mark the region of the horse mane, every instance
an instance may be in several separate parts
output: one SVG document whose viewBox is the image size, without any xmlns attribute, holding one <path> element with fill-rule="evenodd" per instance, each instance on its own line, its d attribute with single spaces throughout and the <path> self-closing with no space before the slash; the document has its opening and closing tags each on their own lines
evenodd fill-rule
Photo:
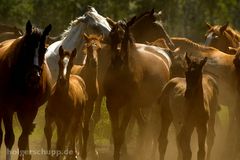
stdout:
<svg viewBox="0 0 240 160">
<path fill-rule="evenodd" d="M 140 14 L 140 15 L 136 17 L 135 23 L 137 23 L 143 18 L 146 16 L 151 15 L 152 11 L 146 11 Z M 154 14 L 152 14 L 154 18 L 154 21 L 157 21 L 157 19 Z M 134 24 L 133 23 L 133 25 L 134 25 Z"/>
<path fill-rule="evenodd" d="M 190 48 L 194 50 L 199 50 L 203 51 L 210 50 L 218 50 L 212 47 L 202 45 L 194 42 L 189 39 L 180 37 L 172 37 L 171 39 L 177 48 L 178 47 L 182 47 L 187 49 Z"/>
<path fill-rule="evenodd" d="M 83 17 L 84 16 L 79 16 L 81 17 L 77 17 L 74 21 L 73 19 L 69 24 L 68 28 L 65 30 L 64 31 L 61 35 L 61 39 L 64 39 L 70 32 L 72 28 L 80 23 Z"/>
</svg>

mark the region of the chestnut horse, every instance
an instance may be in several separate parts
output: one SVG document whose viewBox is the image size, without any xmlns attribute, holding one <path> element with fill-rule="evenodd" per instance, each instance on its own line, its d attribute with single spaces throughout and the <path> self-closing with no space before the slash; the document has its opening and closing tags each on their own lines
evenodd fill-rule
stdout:
<svg viewBox="0 0 240 160">
<path fill-rule="evenodd" d="M 69 155 L 65 155 L 67 156 L 72 158 L 72 159 L 76 158 L 75 145 L 77 133 L 81 131 L 81 125 L 83 117 L 83 111 L 86 104 L 87 98 L 86 87 L 83 79 L 76 75 L 70 75 L 73 64 L 74 57 L 76 56 L 76 49 L 73 50 L 72 53 L 63 50 L 62 46 L 60 46 L 59 51 L 59 57 L 60 55 L 59 64 L 59 72 L 57 81 L 54 86 L 52 90 L 52 94 L 49 99 L 46 107 L 45 114 L 45 121 L 46 121 L 44 130 L 47 141 L 48 150 L 52 149 L 51 148 L 52 128 L 51 126 L 54 121 L 57 126 L 57 144 L 56 148 L 63 153 L 66 145 L 68 145 L 68 139 L 70 142 L 69 150 L 71 150 L 75 154 Z M 61 155 L 57 155 L 58 160 Z"/>
<path fill-rule="evenodd" d="M 208 145 L 207 159 L 209 160 L 211 151 L 214 141 L 215 133 L 214 128 L 216 111 L 220 108 L 217 100 L 218 90 L 216 82 L 210 75 L 206 74 L 202 74 L 202 69 L 207 60 L 206 57 L 199 62 L 195 60 L 191 60 L 186 54 L 186 59 L 188 68 L 185 74 L 187 78 L 182 78 L 178 77 L 171 79 L 165 86 L 162 91 L 162 94 L 160 98 L 160 106 L 161 110 L 160 114 L 161 120 L 161 129 L 159 139 L 159 146 L 160 160 L 164 160 L 164 158 L 168 141 L 167 139 L 169 127 L 172 121 L 176 130 L 177 138 L 178 156 L 178 160 L 182 159 L 185 160 L 191 160 L 192 155 L 190 145 L 191 136 L 195 127 L 197 129 L 198 137 L 198 144 L 199 148 L 198 155 L 198 160 L 205 160 L 205 142 L 207 136 L 207 147 Z"/>
<path fill-rule="evenodd" d="M 86 85 L 86 91 L 88 95 L 88 99 L 86 103 L 86 107 L 84 113 L 85 113 L 84 118 L 84 123 L 83 134 L 84 140 L 83 149 L 83 157 L 86 157 L 87 149 L 87 142 L 89 134 L 89 125 L 90 119 L 92 115 L 94 106 L 96 99 L 99 94 L 98 75 L 98 61 L 99 53 L 101 49 L 101 42 L 103 37 L 95 35 L 89 35 L 84 34 L 85 43 L 84 47 L 84 51 L 86 55 L 85 63 L 83 66 L 75 65 L 72 70 L 72 73 L 78 75 L 82 77 Z M 91 128 L 90 131 L 93 132 L 89 135 L 91 136 L 89 140 L 90 140 L 91 150 L 89 151 L 95 151 L 94 155 L 98 155 L 97 151 L 95 149 L 95 145 L 93 141 L 94 140 L 93 133 L 95 128 Z M 95 126 L 91 124 L 90 127 L 95 127 Z"/>
<path fill-rule="evenodd" d="M 121 147 L 124 141 L 125 133 L 129 120 L 133 114 L 137 119 L 141 119 L 141 115 L 142 111 L 147 111 L 143 113 L 149 113 L 153 109 L 152 106 L 157 103 L 157 100 L 160 95 L 161 90 L 163 86 L 169 79 L 169 70 L 171 63 L 171 61 L 166 52 L 162 50 L 157 56 L 156 50 L 153 46 L 149 46 L 141 44 L 135 44 L 133 39 L 130 35 L 129 27 L 134 23 L 135 17 L 124 26 L 117 23 L 114 27 L 113 25 L 110 33 L 111 43 L 111 61 L 104 78 L 104 89 L 106 96 L 107 107 L 112 125 L 112 131 L 114 147 L 114 160 L 119 160 Z M 144 121 L 141 127 L 145 128 L 147 121 Z M 143 133 L 142 129 L 139 133 Z M 140 153 L 144 153 L 142 149 Z M 142 158 L 141 155 L 138 156 Z"/>
<path fill-rule="evenodd" d="M 213 76 L 216 80 L 219 88 L 219 103 L 223 105 L 228 106 L 229 114 L 229 134 L 226 140 L 226 143 L 224 148 L 223 159 L 233 159 L 237 156 L 233 153 L 235 148 L 237 150 L 236 145 L 237 140 L 240 131 L 236 130 L 240 120 L 239 115 L 240 115 L 240 111 L 238 111 L 239 105 L 238 107 L 239 91 L 238 89 L 237 91 L 239 80 L 238 76 L 235 71 L 235 67 L 233 63 L 235 56 L 233 55 L 227 54 L 215 48 L 201 45 L 195 43 L 188 39 L 184 38 L 170 38 L 178 49 L 176 53 L 177 55 L 182 56 L 187 52 L 191 53 L 195 57 L 208 57 L 208 60 L 203 70 L 204 73 L 208 73 Z M 181 72 L 178 67 L 177 72 Z M 173 70 L 174 73 L 177 70 Z"/>
<path fill-rule="evenodd" d="M 228 47 L 232 47 L 235 48 L 240 47 L 240 32 L 231 28 L 228 24 L 228 23 L 222 26 L 220 25 L 215 25 L 213 26 L 207 23 L 208 28 L 209 28 L 206 34 L 205 35 L 206 39 L 205 41 L 205 45 L 214 47 L 218 49 L 223 52 L 230 54 Z"/>
<path fill-rule="evenodd" d="M 11 155 L 10 152 L 14 143 L 14 135 L 12 123 L 13 113 L 16 112 L 20 124 L 22 128 L 22 132 L 18 142 L 19 152 L 19 160 L 23 159 L 28 160 L 32 158 L 28 151 L 29 149 L 29 136 L 34 129 L 35 125 L 33 122 L 36 116 L 39 107 L 44 104 L 47 100 L 50 94 L 51 86 L 51 79 L 48 67 L 44 60 L 44 56 L 46 51 L 45 44 L 45 40 L 51 29 L 51 25 L 48 25 L 42 32 L 38 29 L 32 27 L 32 26 L 29 20 L 26 25 L 26 32 L 24 36 L 19 38 L 6 41 L 0 48 L 0 73 L 1 77 L 0 82 L 0 108 L 1 114 L 0 120 L 4 120 L 3 121 L 5 128 L 5 142 L 7 150 L 7 159 L 11 159 Z M 2 136 L 0 139 L 2 140 Z"/>
</svg>

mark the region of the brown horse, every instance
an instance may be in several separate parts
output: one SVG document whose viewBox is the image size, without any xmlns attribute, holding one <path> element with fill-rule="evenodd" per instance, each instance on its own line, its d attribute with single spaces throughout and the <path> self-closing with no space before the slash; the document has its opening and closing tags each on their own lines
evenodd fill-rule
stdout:
<svg viewBox="0 0 240 160">
<path fill-rule="evenodd" d="M 5 24 L 0 24 L 0 34 L 6 32 L 13 32 L 20 35 L 23 35 L 23 31 L 15 26 L 13 26 Z"/>
<path fill-rule="evenodd" d="M 135 44 L 133 39 L 130 35 L 129 27 L 134 23 L 135 17 L 124 26 L 117 24 L 113 26 L 110 34 L 111 40 L 111 62 L 105 75 L 104 83 L 104 88 L 106 96 L 107 107 L 112 125 L 112 131 L 114 146 L 114 160 L 119 160 L 121 147 L 124 141 L 125 133 L 129 120 L 133 114 L 139 121 L 142 117 L 141 112 L 148 113 L 153 109 L 152 105 L 157 103 L 157 99 L 160 95 L 161 90 L 163 86 L 169 79 L 169 70 L 170 66 L 166 52 L 165 52 L 160 56 L 154 53 L 154 49 L 146 45 L 139 44 Z M 141 126 L 142 130 L 148 121 L 143 121 Z M 143 130 L 139 132 L 143 134 Z M 164 53 L 167 56 L 164 58 Z M 138 153 L 144 153 L 142 151 Z"/>
<path fill-rule="evenodd" d="M 74 159 L 76 158 L 75 147 L 75 143 L 77 134 L 81 129 L 81 125 L 83 116 L 83 112 L 87 99 L 86 87 L 84 81 L 79 76 L 70 74 L 73 64 L 74 57 L 76 56 L 76 49 L 73 50 L 72 53 L 63 50 L 62 46 L 60 46 L 59 51 L 59 57 L 60 55 L 59 64 L 59 72 L 57 81 L 54 86 L 52 90 L 52 94 L 49 99 L 48 104 L 45 111 L 45 121 L 46 121 L 44 130 L 47 141 L 48 150 L 52 149 L 51 148 L 52 128 L 51 126 L 54 121 L 57 126 L 57 137 L 58 135 L 57 144 L 57 150 L 63 152 L 67 144 L 68 146 L 68 139 L 70 144 L 69 149 L 75 154 L 70 155 L 66 155 Z M 56 156 L 60 159 L 60 154 Z"/>
<path fill-rule="evenodd" d="M 224 147 L 223 159 L 233 159 L 237 155 L 232 153 L 237 149 L 236 146 L 237 138 L 240 131 L 233 129 L 239 127 L 235 126 L 238 125 L 240 120 L 239 116 L 240 112 L 237 108 L 239 108 L 238 104 L 239 94 L 238 87 L 239 79 L 235 71 L 235 67 L 233 63 L 235 56 L 233 55 L 227 54 L 216 49 L 212 47 L 203 46 L 193 42 L 191 40 L 184 38 L 170 38 L 178 49 L 176 53 L 177 55 L 182 56 L 187 52 L 191 53 L 194 57 L 208 57 L 208 61 L 203 71 L 204 73 L 208 73 L 213 76 L 216 80 L 219 88 L 219 103 L 223 105 L 228 106 L 229 114 L 229 133 L 225 146 L 227 145 L 227 147 Z M 179 69 L 177 72 L 181 72 Z"/>
<path fill-rule="evenodd" d="M 228 47 L 233 47 L 235 48 L 240 46 L 240 34 L 238 31 L 231 28 L 228 24 L 228 23 L 222 26 L 220 25 L 216 25 L 212 26 L 209 24 L 207 24 L 208 28 L 209 28 L 206 34 L 205 35 L 206 38 L 205 45 L 214 47 L 218 49 L 223 52 L 230 54 Z"/>
<path fill-rule="evenodd" d="M 0 107 L 1 115 L 0 120 L 4 120 L 3 121 L 5 128 L 5 142 L 7 150 L 7 160 L 11 156 L 9 151 L 11 150 L 14 143 L 14 136 L 12 123 L 13 113 L 16 112 L 20 124 L 22 128 L 22 133 L 20 137 L 18 142 L 19 152 L 19 160 L 23 159 L 28 160 L 32 158 L 28 151 L 29 149 L 29 136 L 33 130 L 36 125 L 32 123 L 35 118 L 39 107 L 46 102 L 50 94 L 51 86 L 51 78 L 49 72 L 48 66 L 44 61 L 44 56 L 46 51 L 45 44 L 45 40 L 51 29 L 51 25 L 47 26 L 41 33 L 39 29 L 31 27 L 32 26 L 29 20 L 26 25 L 26 32 L 24 36 L 17 39 L 9 40 L 4 43 L 0 48 L 0 73 L 1 77 L 0 82 Z"/>
<path fill-rule="evenodd" d="M 161 23 L 158 19 L 159 13 L 155 12 L 153 8 L 151 11 L 147 11 L 136 17 L 135 23 L 132 25 L 130 29 L 134 37 L 136 42 L 141 43 L 151 42 L 156 40 L 159 38 L 164 38 L 166 41 L 169 47 L 173 49 L 175 48 L 168 34 Z M 115 22 L 109 18 L 107 18 L 109 24 L 113 26 L 114 25 L 118 22 Z M 123 21 L 119 21 L 119 22 L 124 23 Z M 143 33 L 143 27 L 145 31 Z"/>
<path fill-rule="evenodd" d="M 99 94 L 98 75 L 98 59 L 99 55 L 98 55 L 101 49 L 101 42 L 103 41 L 103 37 L 102 36 L 92 35 L 87 36 L 89 35 L 84 34 L 85 43 L 84 47 L 84 51 L 86 55 L 85 64 L 82 66 L 75 65 L 72 70 L 72 73 L 78 75 L 82 77 L 86 85 L 86 91 L 88 95 L 88 99 L 86 105 L 84 119 L 83 137 L 84 137 L 83 151 L 83 155 L 84 156 L 81 156 L 86 158 L 87 148 L 87 144 L 89 133 L 89 125 L 90 119 L 92 115 L 95 102 Z M 97 155 L 97 152 L 95 150 L 95 146 L 93 141 L 94 139 L 93 135 L 94 129 L 95 128 L 91 128 L 90 141 L 91 146 L 90 147 L 91 151 L 95 151 L 96 153 L 95 154 Z M 91 127 L 96 127 L 93 125 L 91 125 Z"/>
<path fill-rule="evenodd" d="M 160 100 L 161 116 L 161 129 L 159 139 L 159 146 L 160 160 L 163 160 L 165 154 L 168 141 L 167 138 L 169 127 L 172 121 L 176 129 L 177 136 L 178 152 L 179 150 L 178 160 L 182 159 L 185 160 L 191 160 L 192 155 L 190 145 L 191 135 L 195 127 L 197 129 L 199 150 L 198 151 L 198 160 L 205 160 L 205 142 L 207 136 L 207 143 L 208 147 L 207 158 L 209 160 L 210 158 L 210 153 L 214 142 L 215 132 L 214 130 L 215 118 L 216 113 L 219 108 L 217 97 L 218 91 L 217 85 L 215 80 L 210 76 L 206 74 L 202 74 L 202 69 L 208 58 L 205 58 L 199 62 L 192 60 L 186 55 L 186 59 L 188 68 L 185 74 L 187 78 L 179 78 L 179 77 L 171 79 L 165 86 L 162 91 L 162 94 Z"/>
<path fill-rule="evenodd" d="M 161 37 L 163 37 L 171 48 L 173 49 L 174 48 L 174 44 L 172 43 L 170 38 L 166 31 L 162 25 L 157 19 L 157 17 L 159 13 L 154 12 L 154 10 L 153 10 L 143 13 L 137 17 L 136 18 L 136 22 L 132 25 L 130 29 L 133 34 L 135 38 L 135 41 L 140 43 L 144 43 L 153 41 Z M 99 69 L 101 70 L 99 73 L 99 86 L 100 88 L 99 95 L 97 99 L 95 110 L 93 116 L 96 123 L 100 120 L 100 111 L 102 99 L 105 93 L 104 92 L 102 88 L 102 84 L 103 78 L 105 75 L 106 70 L 108 67 L 110 62 L 109 57 L 111 56 L 109 53 L 109 47 L 107 46 L 103 48 L 101 53 L 103 53 L 100 60 L 100 64 Z M 122 22 L 124 26 L 124 24 L 126 22 L 122 21 L 114 22 L 111 18 L 107 18 L 108 23 L 112 26 L 121 25 Z M 142 28 L 144 28 L 146 32 L 142 32 Z"/>
<path fill-rule="evenodd" d="M 11 26 L 4 24 L 0 24 L 0 42 L 2 42 L 9 39 L 15 39 L 21 36 L 23 36 L 23 31 L 15 26 Z"/>
</svg>

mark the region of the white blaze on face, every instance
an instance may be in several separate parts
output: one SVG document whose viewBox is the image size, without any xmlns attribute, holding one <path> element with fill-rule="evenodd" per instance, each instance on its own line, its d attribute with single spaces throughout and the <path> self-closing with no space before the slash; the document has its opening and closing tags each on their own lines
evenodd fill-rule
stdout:
<svg viewBox="0 0 240 160">
<path fill-rule="evenodd" d="M 38 50 L 39 52 L 39 47 L 40 43 L 38 43 L 38 46 L 35 51 L 34 58 L 34 64 L 35 66 L 39 66 L 39 55 Z"/>
<path fill-rule="evenodd" d="M 210 45 L 211 42 L 213 38 L 213 32 L 210 32 L 207 37 L 205 43 L 206 46 Z"/>
<path fill-rule="evenodd" d="M 63 76 L 66 77 L 68 64 L 69 62 L 69 58 L 68 57 L 64 57 L 63 62 Z"/>
</svg>

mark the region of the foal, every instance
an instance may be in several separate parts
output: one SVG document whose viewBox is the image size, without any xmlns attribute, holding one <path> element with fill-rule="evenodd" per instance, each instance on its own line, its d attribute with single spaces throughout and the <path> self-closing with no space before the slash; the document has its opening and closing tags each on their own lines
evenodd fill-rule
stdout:
<svg viewBox="0 0 240 160">
<path fill-rule="evenodd" d="M 59 57 L 60 55 L 59 64 L 59 73 L 57 81 L 53 88 L 51 97 L 49 99 L 48 104 L 45 111 L 45 118 L 46 122 L 44 130 L 45 131 L 45 135 L 47 139 L 47 146 L 50 151 L 51 147 L 52 127 L 51 126 L 54 121 L 57 126 L 57 133 L 58 137 L 57 142 L 57 150 L 63 151 L 65 146 L 68 145 L 66 140 L 70 140 L 70 148 L 74 153 L 71 158 L 76 158 L 75 149 L 75 142 L 76 136 L 79 130 L 80 130 L 81 120 L 83 116 L 83 111 L 87 98 L 85 83 L 79 76 L 70 74 L 73 64 L 73 60 L 76 55 L 76 48 L 71 53 L 63 50 L 62 45 L 59 49 Z"/>
<path fill-rule="evenodd" d="M 218 90 L 215 80 L 210 76 L 206 74 L 202 75 L 202 69 L 207 60 L 206 57 L 199 62 L 192 60 L 186 55 L 186 59 L 188 67 L 188 69 L 185 74 L 187 78 L 179 78 L 179 77 L 171 79 L 165 86 L 162 92 L 162 95 L 160 100 L 162 124 L 162 128 L 160 132 L 159 140 L 159 144 L 160 160 L 163 160 L 165 154 L 168 141 L 167 139 L 168 131 L 169 127 L 172 121 L 176 129 L 177 137 L 177 145 L 179 153 L 178 160 L 182 159 L 185 160 L 190 160 L 192 156 L 190 145 L 190 141 L 192 133 L 195 127 L 197 131 L 198 137 L 198 143 L 199 147 L 198 156 L 198 160 L 205 160 L 205 142 L 207 137 L 208 152 L 207 153 L 207 159 L 210 159 L 210 153 L 213 145 L 215 134 L 214 128 L 216 111 L 219 109 L 217 98 Z"/>
<path fill-rule="evenodd" d="M 87 145 L 89 134 L 89 123 L 93 112 L 93 108 L 97 97 L 99 95 L 98 78 L 98 55 L 101 49 L 101 42 L 104 38 L 102 36 L 90 35 L 84 34 L 84 38 L 86 42 L 84 47 L 84 51 L 86 55 L 85 62 L 84 66 L 75 65 L 72 69 L 72 73 L 78 75 L 82 77 L 86 85 L 86 91 L 88 95 L 88 98 L 84 112 L 85 113 L 84 118 L 83 139 L 83 147 L 82 158 L 86 158 L 87 154 Z M 95 150 L 95 146 L 93 140 L 93 133 L 91 133 L 90 136 L 90 144 L 92 148 L 96 153 L 95 153 L 97 156 L 97 152 Z M 94 128 L 91 128 L 92 131 L 94 131 Z"/>
</svg>

